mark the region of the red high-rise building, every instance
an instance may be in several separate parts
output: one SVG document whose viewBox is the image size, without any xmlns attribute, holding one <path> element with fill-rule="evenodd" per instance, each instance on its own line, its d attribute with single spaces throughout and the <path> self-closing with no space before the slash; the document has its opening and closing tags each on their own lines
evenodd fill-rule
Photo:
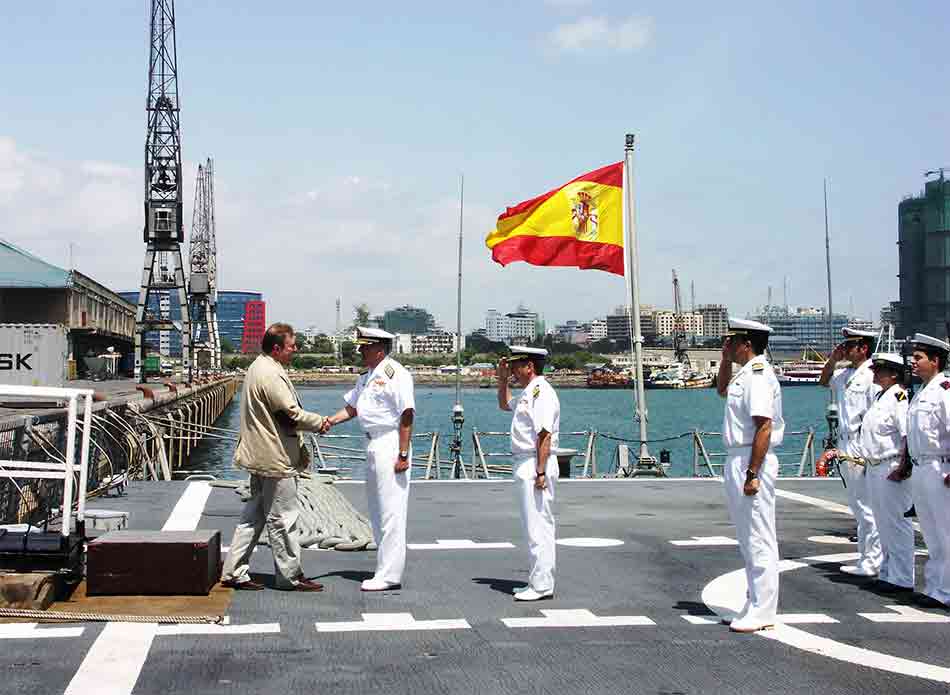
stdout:
<svg viewBox="0 0 950 695">
<path fill-rule="evenodd" d="M 265 315 L 265 301 L 247 301 L 245 305 L 244 322 L 241 347 L 241 353 L 256 353 L 261 351 L 262 340 L 267 327 Z"/>
</svg>

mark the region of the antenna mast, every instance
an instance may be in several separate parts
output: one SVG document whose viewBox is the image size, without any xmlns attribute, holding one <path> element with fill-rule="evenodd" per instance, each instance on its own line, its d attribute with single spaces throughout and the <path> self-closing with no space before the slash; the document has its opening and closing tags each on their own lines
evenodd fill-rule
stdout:
<svg viewBox="0 0 950 695">
<path fill-rule="evenodd" d="M 192 375 L 191 332 L 181 247 L 184 236 L 182 208 L 182 180 L 174 0 L 151 0 L 149 82 L 146 107 L 148 120 L 145 146 L 144 233 L 146 251 L 136 317 L 135 356 L 135 376 L 141 383 L 146 380 L 144 365 L 146 332 L 180 332 L 183 377 L 190 382 Z M 177 293 L 182 322 L 175 323 L 170 315 L 171 292 Z M 169 311 L 160 309 L 157 317 L 149 305 L 169 305 Z"/>
</svg>

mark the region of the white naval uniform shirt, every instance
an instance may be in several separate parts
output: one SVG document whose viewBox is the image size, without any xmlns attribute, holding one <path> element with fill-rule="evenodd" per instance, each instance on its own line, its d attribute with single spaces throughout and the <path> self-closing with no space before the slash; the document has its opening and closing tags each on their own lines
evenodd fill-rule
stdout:
<svg viewBox="0 0 950 695">
<path fill-rule="evenodd" d="M 344 395 L 344 402 L 356 410 L 359 423 L 362 429 L 370 435 L 380 435 L 398 428 L 402 413 L 409 408 L 415 410 L 413 380 L 411 374 L 400 364 L 388 356 L 374 369 L 360 375 L 353 389 Z"/>
<path fill-rule="evenodd" d="M 539 375 L 530 382 L 519 396 L 513 397 L 507 405 L 514 412 L 510 431 L 511 439 L 511 452 L 515 458 L 536 455 L 538 436 L 543 429 L 551 434 L 551 451 L 557 448 L 559 443 L 559 415 L 560 411 L 559 400 L 553 388 L 544 377 Z"/>
<path fill-rule="evenodd" d="M 903 441 L 907 434 L 907 418 L 909 403 L 905 390 L 898 384 L 894 384 L 885 391 L 880 392 L 865 415 L 861 425 L 859 442 L 862 457 L 876 461 L 892 458 L 901 454 L 903 447 Z"/>
<path fill-rule="evenodd" d="M 908 408 L 907 441 L 910 455 L 913 459 L 950 455 L 950 380 L 943 374 L 938 374 L 916 393 Z"/>
<path fill-rule="evenodd" d="M 839 411 L 838 446 L 848 455 L 859 456 L 859 434 L 864 416 L 873 403 L 880 390 L 879 386 L 873 383 L 873 373 L 870 368 L 872 360 L 867 360 L 856 368 L 852 367 L 836 370 L 830 382 Z"/>
<path fill-rule="evenodd" d="M 732 378 L 727 390 L 727 398 L 722 429 L 724 445 L 728 448 L 752 447 L 756 428 L 754 417 L 769 418 L 772 422 L 770 449 L 778 446 L 783 442 L 785 424 L 782 413 L 782 400 L 780 387 L 772 367 L 763 355 L 757 355 L 744 365 Z"/>
</svg>

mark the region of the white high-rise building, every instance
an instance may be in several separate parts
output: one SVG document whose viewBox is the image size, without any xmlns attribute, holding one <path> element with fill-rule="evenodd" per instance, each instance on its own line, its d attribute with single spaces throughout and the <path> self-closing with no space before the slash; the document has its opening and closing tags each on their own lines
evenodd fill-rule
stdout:
<svg viewBox="0 0 950 695">
<path fill-rule="evenodd" d="M 667 310 L 655 313 L 656 329 L 657 336 L 671 336 L 675 328 L 675 313 Z M 703 316 L 698 313 L 685 313 L 681 315 L 683 330 L 688 335 L 704 335 L 703 330 Z"/>
<path fill-rule="evenodd" d="M 589 341 L 594 342 L 607 338 L 608 332 L 607 324 L 606 320 L 600 319 L 595 319 L 590 322 L 587 330 Z"/>
<path fill-rule="evenodd" d="M 489 340 L 510 344 L 513 340 L 529 342 L 536 340 L 538 333 L 538 313 L 530 311 L 524 307 L 519 307 L 517 311 L 503 314 L 494 309 L 490 309 L 486 312 L 485 323 L 486 334 Z"/>
</svg>

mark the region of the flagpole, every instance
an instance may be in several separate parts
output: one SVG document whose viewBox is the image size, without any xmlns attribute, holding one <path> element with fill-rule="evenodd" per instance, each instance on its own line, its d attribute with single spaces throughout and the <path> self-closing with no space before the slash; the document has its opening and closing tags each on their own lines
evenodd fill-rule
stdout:
<svg viewBox="0 0 950 695">
<path fill-rule="evenodd" d="M 624 223 L 624 241 L 629 279 L 627 286 L 630 292 L 630 316 L 633 338 L 630 346 L 635 368 L 636 405 L 635 416 L 638 421 L 640 444 L 638 460 L 632 468 L 633 476 L 640 472 L 654 474 L 662 474 L 662 470 L 656 465 L 656 461 L 650 456 L 647 441 L 647 411 L 643 379 L 642 340 L 640 321 L 639 282 L 639 263 L 635 225 L 635 215 L 633 167 L 635 134 L 626 134 L 625 141 L 624 176 L 624 202 L 625 206 Z"/>
</svg>

